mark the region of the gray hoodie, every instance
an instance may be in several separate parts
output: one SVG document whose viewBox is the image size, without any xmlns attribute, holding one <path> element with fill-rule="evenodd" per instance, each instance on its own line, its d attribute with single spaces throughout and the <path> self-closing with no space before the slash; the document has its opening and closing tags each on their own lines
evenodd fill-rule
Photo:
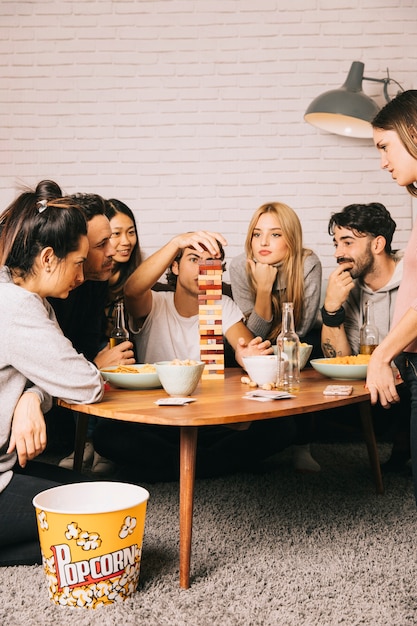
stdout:
<svg viewBox="0 0 417 626">
<path fill-rule="evenodd" d="M 59 397 L 70 402 L 81 404 L 99 401 L 103 395 L 103 381 L 97 368 L 74 349 L 71 343 L 62 333 L 50 304 L 38 295 L 14 284 L 7 266 L 0 269 L 0 317 L 2 324 L 2 336 L 0 352 L 0 492 L 6 487 L 12 477 L 12 468 L 17 458 L 16 452 L 7 453 L 14 410 L 19 399 L 24 392 L 29 391 L 36 393 L 40 398 L 42 411 L 46 412 L 52 406 L 52 397 Z"/>
<path fill-rule="evenodd" d="M 374 323 L 379 331 L 379 344 L 389 332 L 393 317 L 396 297 L 403 273 L 403 250 L 395 254 L 395 258 L 397 262 L 394 272 L 390 280 L 387 284 L 376 291 L 373 291 L 364 284 L 360 278 L 355 280 L 355 285 L 349 295 L 348 299 L 344 305 L 346 313 L 346 317 L 344 325 L 346 334 L 353 354 L 358 354 L 360 349 L 360 329 L 364 322 L 365 303 L 369 300 L 373 303 Z"/>
</svg>

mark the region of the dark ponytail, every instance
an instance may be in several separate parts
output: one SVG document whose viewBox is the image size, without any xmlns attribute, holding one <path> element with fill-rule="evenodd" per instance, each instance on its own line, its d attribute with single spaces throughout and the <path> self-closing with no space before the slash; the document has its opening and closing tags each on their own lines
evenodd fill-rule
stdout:
<svg viewBox="0 0 417 626">
<path fill-rule="evenodd" d="M 36 257 L 44 247 L 51 247 L 56 257 L 61 260 L 78 248 L 80 237 L 87 234 L 87 227 L 85 217 L 74 198 L 62 197 L 47 199 L 44 187 L 39 189 L 39 184 L 36 192 L 27 191 L 21 194 L 4 212 L 0 217 L 1 230 L 0 239 L 0 265 L 6 265 L 11 269 L 18 270 L 22 277 L 32 272 Z"/>
</svg>

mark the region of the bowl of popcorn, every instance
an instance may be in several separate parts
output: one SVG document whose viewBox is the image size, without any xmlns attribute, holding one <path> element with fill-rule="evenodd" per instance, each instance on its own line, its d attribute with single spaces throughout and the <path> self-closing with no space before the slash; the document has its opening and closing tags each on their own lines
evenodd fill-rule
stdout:
<svg viewBox="0 0 417 626">
<path fill-rule="evenodd" d="M 155 363 L 156 370 L 160 381 L 164 389 L 170 396 L 177 397 L 185 397 L 191 395 L 195 390 L 201 378 L 205 365 L 203 361 L 173 359 L 172 361 L 162 361 Z"/>
</svg>

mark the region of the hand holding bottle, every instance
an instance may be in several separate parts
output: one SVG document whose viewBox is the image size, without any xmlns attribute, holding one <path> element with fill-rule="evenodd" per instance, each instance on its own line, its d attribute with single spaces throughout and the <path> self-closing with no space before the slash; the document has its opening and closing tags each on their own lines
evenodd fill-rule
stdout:
<svg viewBox="0 0 417 626">
<path fill-rule="evenodd" d="M 96 355 L 94 362 L 98 369 L 114 365 L 133 365 L 136 361 L 134 357 L 133 345 L 131 341 L 125 341 L 112 348 L 108 345 Z"/>
<path fill-rule="evenodd" d="M 94 362 L 99 369 L 114 365 L 132 365 L 136 362 L 132 343 L 129 339 L 129 334 L 125 326 L 123 301 L 121 300 L 116 303 L 116 311 L 115 324 L 110 337 L 109 344 L 95 356 Z"/>
</svg>

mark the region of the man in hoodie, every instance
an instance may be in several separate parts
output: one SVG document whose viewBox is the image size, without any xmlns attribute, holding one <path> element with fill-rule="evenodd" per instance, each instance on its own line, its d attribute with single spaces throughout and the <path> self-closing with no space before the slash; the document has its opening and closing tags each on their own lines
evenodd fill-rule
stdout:
<svg viewBox="0 0 417 626">
<path fill-rule="evenodd" d="M 321 337 L 324 357 L 343 356 L 360 353 L 360 329 L 364 322 L 365 303 L 369 301 L 373 303 L 374 323 L 379 332 L 379 341 L 383 340 L 389 331 L 393 316 L 395 301 L 403 270 L 403 252 L 392 252 L 391 245 L 396 224 L 387 209 L 380 203 L 347 205 L 342 211 L 331 216 L 327 230 L 333 237 L 335 249 L 334 253 L 338 266 L 329 277 L 323 306 L 321 310 L 323 323 Z M 390 460 L 384 466 L 385 470 L 402 470 L 410 457 L 409 444 L 409 427 L 410 405 L 406 390 L 401 395 L 401 403 L 397 405 L 392 413 L 395 423 L 394 445 Z M 375 409 L 381 415 L 380 406 Z"/>
</svg>

